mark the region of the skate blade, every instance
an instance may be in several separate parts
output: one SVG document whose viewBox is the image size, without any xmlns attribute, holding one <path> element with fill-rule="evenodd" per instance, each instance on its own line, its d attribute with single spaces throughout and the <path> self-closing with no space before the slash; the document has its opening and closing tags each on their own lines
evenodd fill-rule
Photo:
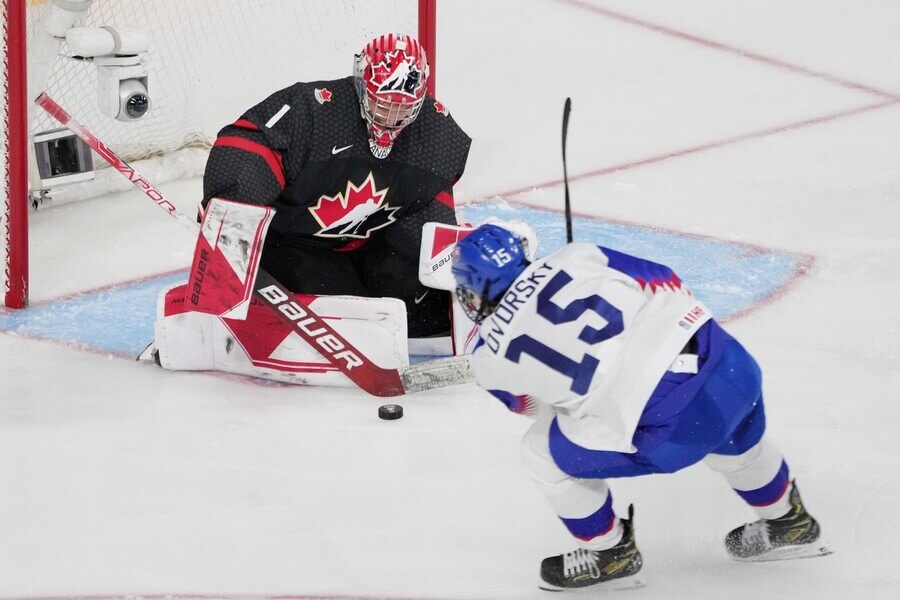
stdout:
<svg viewBox="0 0 900 600">
<path fill-rule="evenodd" d="M 810 544 L 777 548 L 756 557 L 742 558 L 732 557 L 739 562 L 767 562 L 802 559 L 813 558 L 830 555 L 834 552 L 829 546 L 820 542 L 816 542 Z"/>
<path fill-rule="evenodd" d="M 638 589 L 645 587 L 646 583 L 640 575 L 634 575 L 578 588 L 570 588 L 558 587 L 541 580 L 538 586 L 541 590 L 553 592 L 564 592 L 587 593 L 599 591 L 626 591 Z"/>
<path fill-rule="evenodd" d="M 156 361 L 155 360 L 152 353 L 156 350 L 155 341 L 151 341 L 141 352 L 136 358 L 135 360 L 139 362 L 147 362 L 151 363 Z"/>
</svg>

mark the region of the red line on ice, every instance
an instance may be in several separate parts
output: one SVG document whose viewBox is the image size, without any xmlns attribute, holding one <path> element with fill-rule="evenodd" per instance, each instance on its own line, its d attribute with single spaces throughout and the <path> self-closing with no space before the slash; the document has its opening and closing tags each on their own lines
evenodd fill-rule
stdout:
<svg viewBox="0 0 900 600">
<path fill-rule="evenodd" d="M 821 80 L 847 88 L 861 91 L 888 99 L 900 100 L 900 95 L 855 82 L 822 72 L 813 70 L 778 59 L 697 36 L 662 25 L 654 23 L 611 10 L 600 6 L 579 0 L 556 0 L 556 1 L 638 27 L 650 30 L 664 35 L 735 55 L 741 58 L 757 62 L 809 77 Z"/>
<path fill-rule="evenodd" d="M 569 177 L 570 182 L 616 173 L 689 155 L 766 137 L 845 118 L 891 106 L 900 103 L 900 97 L 820 116 L 734 136 L 657 155 L 594 170 Z M 563 179 L 557 179 L 497 194 L 490 194 L 478 200 L 484 200 L 498 196 L 505 199 L 529 191 L 562 185 Z"/>
</svg>

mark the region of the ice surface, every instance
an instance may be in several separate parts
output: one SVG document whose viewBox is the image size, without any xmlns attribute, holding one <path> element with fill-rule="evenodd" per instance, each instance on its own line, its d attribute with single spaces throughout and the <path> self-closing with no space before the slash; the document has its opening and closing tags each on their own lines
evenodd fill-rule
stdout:
<svg viewBox="0 0 900 600">
<path fill-rule="evenodd" d="M 476 215 L 485 200 L 557 210 L 562 202 L 559 134 L 563 99 L 573 97 L 568 153 L 577 237 L 636 251 L 673 264 L 700 295 L 747 296 L 727 326 L 763 364 L 769 426 L 836 554 L 829 558 L 770 564 L 738 564 L 726 558 L 721 539 L 730 528 L 754 517 L 718 475 L 699 465 L 674 475 L 612 481 L 617 511 L 633 502 L 647 587 L 628 598 L 894 598 L 900 582 L 895 564 L 900 494 L 900 350 L 900 220 L 896 206 L 900 195 L 900 6 L 888 0 L 791 2 L 570 0 L 456 1 L 441 3 L 438 95 L 476 141 L 457 196 Z M 429 392 L 403 400 L 406 417 L 392 423 L 377 419 L 379 400 L 350 391 L 265 385 L 217 375 L 167 372 L 119 358 L 117 353 L 32 339 L 22 334 L 0 334 L 0 597 L 153 594 L 507 599 L 547 597 L 535 587 L 541 557 L 573 548 L 567 534 L 519 464 L 518 440 L 529 424 L 471 386 Z M 32 235 L 34 304 L 183 269 L 191 259 L 191 236 L 135 192 L 37 212 Z M 162 186 L 187 211 L 197 202 L 197 181 Z M 52 333 L 79 321 L 79 312 L 49 313 L 42 320 Z M 561 235 L 544 211 L 544 239 Z M 135 299 L 134 321 L 149 308 Z"/>
</svg>

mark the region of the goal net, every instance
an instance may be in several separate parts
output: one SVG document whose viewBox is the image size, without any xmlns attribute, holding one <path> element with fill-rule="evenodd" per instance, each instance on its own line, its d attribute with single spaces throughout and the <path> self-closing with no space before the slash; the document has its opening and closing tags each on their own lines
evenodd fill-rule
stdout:
<svg viewBox="0 0 900 600">
<path fill-rule="evenodd" d="M 122 158 L 130 162 L 152 159 L 154 167 L 140 162 L 135 165 L 157 184 L 175 177 L 199 174 L 217 131 L 272 92 L 297 81 L 340 78 L 352 73 L 352 55 L 374 36 L 391 31 L 423 36 L 430 33 L 420 29 L 420 12 L 433 11 L 433 4 L 415 0 L 93 0 L 81 27 L 135 27 L 150 33 L 150 47 L 142 62 L 149 74 L 148 86 L 151 108 L 147 116 L 132 122 L 120 122 L 99 112 L 97 69 L 91 60 L 72 59 L 64 41 L 48 64 L 26 63 L 32 83 L 36 68 L 50 71 L 39 76 L 49 94 Z M 48 205 L 67 199 L 92 197 L 111 191 L 107 186 L 128 185 L 102 173 L 106 163 L 95 157 L 96 180 L 50 189 Z M 2 229 L 3 291 L 8 291 L 10 266 L 15 259 L 16 232 L 10 233 L 10 213 L 23 199 L 10 197 L 7 176 L 2 188 Z M 2 100 L 5 117 L 0 125 L 4 173 L 9 171 L 10 153 L 22 148 L 9 148 L 8 123 L 28 116 L 10 113 L 6 97 L 23 82 L 8 81 L 9 49 L 4 55 L 2 77 L 8 83 Z M 29 46 L 34 41 L 44 13 L 54 0 L 17 0 L 26 4 L 26 35 Z M 31 110 L 28 131 L 33 136 L 58 128 L 58 124 L 39 110 Z M 15 29 L 9 27 L 7 5 L 2 40 L 7 46 Z M 29 90 L 29 100 L 44 90 Z M 32 168 L 31 191 L 37 186 Z"/>
</svg>

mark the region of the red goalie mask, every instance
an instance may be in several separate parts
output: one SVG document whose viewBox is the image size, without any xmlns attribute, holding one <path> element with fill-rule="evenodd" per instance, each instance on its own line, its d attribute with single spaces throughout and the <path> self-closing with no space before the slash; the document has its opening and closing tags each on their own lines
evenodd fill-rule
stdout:
<svg viewBox="0 0 900 600">
<path fill-rule="evenodd" d="M 354 73 L 363 117 L 369 125 L 370 148 L 375 157 L 384 158 L 388 155 L 397 136 L 403 128 L 413 122 L 419 113 L 425 98 L 429 67 L 424 49 L 416 40 L 409 36 L 397 34 L 387 34 L 373 40 L 356 56 Z"/>
</svg>

